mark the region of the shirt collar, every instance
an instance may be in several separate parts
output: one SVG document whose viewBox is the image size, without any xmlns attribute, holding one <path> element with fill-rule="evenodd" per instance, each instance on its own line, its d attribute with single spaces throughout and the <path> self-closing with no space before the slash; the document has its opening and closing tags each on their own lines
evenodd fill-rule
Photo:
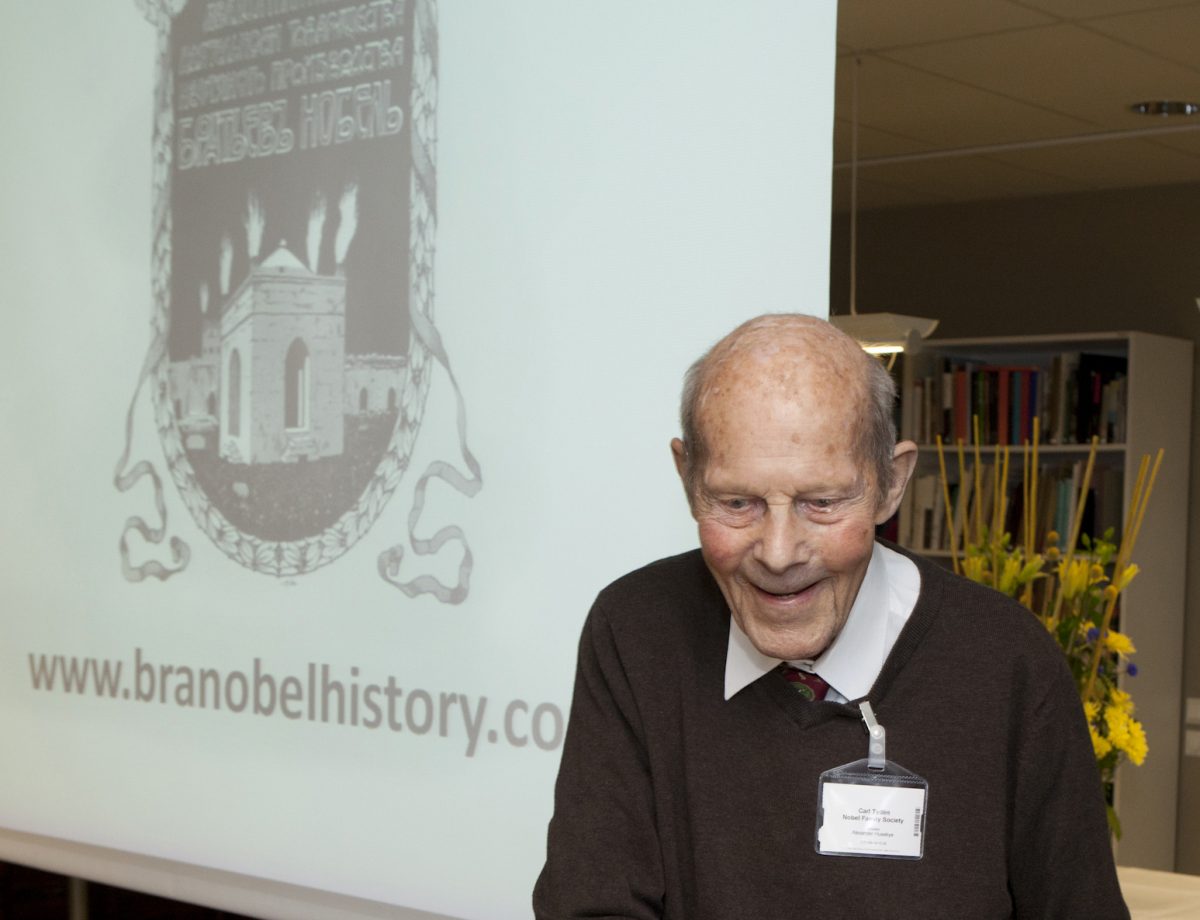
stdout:
<svg viewBox="0 0 1200 920">
<path fill-rule="evenodd" d="M 898 613 L 901 626 L 915 603 L 915 591 L 889 590 L 889 575 L 908 575 L 906 569 L 892 560 L 892 556 L 908 568 L 919 586 L 919 576 L 912 562 L 875 542 L 867 569 L 845 625 L 824 653 L 814 661 L 794 661 L 790 663 L 816 672 L 839 694 L 848 701 L 865 697 L 878 674 L 899 630 L 894 622 Z M 780 661 L 760 653 L 731 616 L 725 675 L 725 699 L 729 699 L 745 687 L 779 665 Z"/>
</svg>

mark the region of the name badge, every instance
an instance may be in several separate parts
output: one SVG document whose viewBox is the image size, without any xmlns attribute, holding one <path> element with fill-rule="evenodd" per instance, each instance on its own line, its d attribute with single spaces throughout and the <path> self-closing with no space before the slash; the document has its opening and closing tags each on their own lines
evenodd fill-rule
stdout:
<svg viewBox="0 0 1200 920">
<path fill-rule="evenodd" d="M 818 786 L 816 849 L 821 855 L 921 859 L 923 855 L 929 783 L 924 778 L 886 759 L 886 732 L 876 721 L 869 702 L 860 703 L 870 737 L 867 758 L 830 769 L 820 775 Z"/>
</svg>

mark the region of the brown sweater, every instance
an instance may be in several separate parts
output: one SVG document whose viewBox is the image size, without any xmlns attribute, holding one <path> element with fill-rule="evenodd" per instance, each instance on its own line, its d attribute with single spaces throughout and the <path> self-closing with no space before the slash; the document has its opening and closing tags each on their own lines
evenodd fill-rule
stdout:
<svg viewBox="0 0 1200 920">
<path fill-rule="evenodd" d="M 1086 918 L 1092 920 L 1127 918 L 1110 852 L 1100 785 L 1078 697 L 1061 654 L 1035 618 L 1016 603 L 916 558 L 922 581 L 919 601 L 868 696 L 888 735 L 888 758 L 929 781 L 924 857 L 920 861 L 822 856 L 814 848 L 817 781 L 822 771 L 866 756 L 866 734 L 857 705 L 806 701 L 772 672 L 725 701 L 722 688 L 729 627 L 728 607 L 697 551 L 652 564 L 619 580 L 600 593 L 583 629 L 574 695 L 548 838 L 548 858 L 533 895 L 537 918 L 667 918 L 724 920 L 786 918 Z"/>
</svg>

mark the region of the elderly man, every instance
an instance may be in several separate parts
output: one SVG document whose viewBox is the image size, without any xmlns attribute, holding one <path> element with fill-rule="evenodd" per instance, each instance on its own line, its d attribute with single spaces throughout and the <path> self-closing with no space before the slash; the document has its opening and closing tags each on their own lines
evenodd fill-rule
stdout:
<svg viewBox="0 0 1200 920">
<path fill-rule="evenodd" d="M 875 541 L 874 528 L 894 514 L 915 464 L 916 445 L 896 441 L 891 419 L 894 386 L 879 364 L 826 322 L 806 316 L 766 316 L 747 322 L 721 341 L 687 373 L 682 406 L 683 437 L 671 446 L 699 532 L 701 550 L 656 562 L 619 580 L 600 594 L 583 629 L 574 696 L 549 832 L 548 858 L 533 896 L 537 917 L 652 918 L 916 917 L 925 918 L 1127 918 L 1115 878 L 1097 772 L 1075 688 L 1061 655 L 1034 617 L 1006 598 Z M 868 725 L 887 743 L 868 753 Z"/>
</svg>

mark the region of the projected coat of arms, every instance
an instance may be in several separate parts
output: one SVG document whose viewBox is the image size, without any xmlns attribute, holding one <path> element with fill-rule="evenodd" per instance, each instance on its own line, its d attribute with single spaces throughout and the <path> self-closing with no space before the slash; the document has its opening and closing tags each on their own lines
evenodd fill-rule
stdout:
<svg viewBox="0 0 1200 920">
<path fill-rule="evenodd" d="M 461 531 L 451 524 L 425 540 L 415 534 L 428 478 L 439 477 L 469 495 L 480 487 L 479 467 L 465 444 L 464 407 L 434 323 L 433 259 L 435 250 L 437 33 L 434 0 L 139 0 L 159 36 L 154 134 L 153 297 L 151 342 L 138 386 L 150 385 L 157 429 L 169 471 L 194 521 L 222 552 L 246 568 L 278 576 L 300 575 L 338 559 L 372 526 L 407 470 L 426 404 L 434 363 L 446 369 L 458 400 L 460 446 L 468 474 L 437 462 L 419 478 L 413 497 L 409 537 L 417 554 L 435 552 L 450 539 L 463 544 L 458 585 L 445 586 L 429 575 L 398 581 L 401 545 L 379 555 L 378 572 L 409 594 L 429 593 L 452 603 L 465 597 L 472 558 Z M 121 538 L 122 567 L 129 580 L 169 577 L 187 566 L 190 549 L 168 531 L 160 477 L 149 460 L 130 465 L 129 438 L 115 478 L 122 492 L 149 476 L 155 489 L 159 522 L 131 518 Z M 136 531 L 150 547 L 167 539 L 171 559 L 135 561 L 131 537 Z M 136 390 L 126 429 L 133 427 Z"/>
</svg>

